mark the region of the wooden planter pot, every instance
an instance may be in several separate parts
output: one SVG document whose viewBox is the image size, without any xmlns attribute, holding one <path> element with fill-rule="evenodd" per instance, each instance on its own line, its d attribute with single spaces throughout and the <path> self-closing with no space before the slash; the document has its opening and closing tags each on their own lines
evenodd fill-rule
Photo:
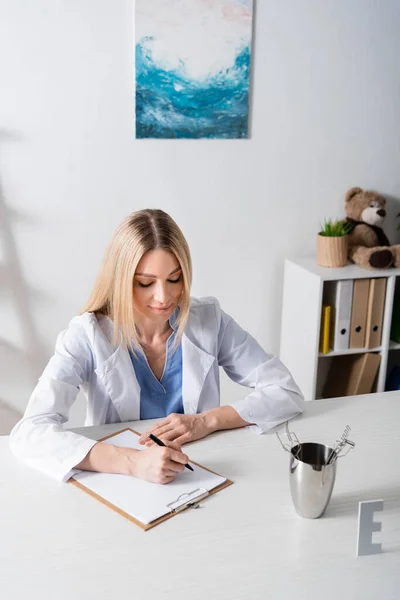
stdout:
<svg viewBox="0 0 400 600">
<path fill-rule="evenodd" d="M 324 236 L 318 233 L 317 238 L 317 262 L 320 266 L 329 267 L 341 267 L 347 265 L 348 261 L 348 235 L 333 237 Z"/>
</svg>

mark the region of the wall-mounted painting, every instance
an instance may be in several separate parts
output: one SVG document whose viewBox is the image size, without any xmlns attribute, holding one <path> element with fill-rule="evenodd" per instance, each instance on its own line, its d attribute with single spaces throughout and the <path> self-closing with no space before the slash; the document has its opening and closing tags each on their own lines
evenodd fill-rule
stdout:
<svg viewBox="0 0 400 600">
<path fill-rule="evenodd" d="M 136 138 L 248 138 L 248 122 L 253 0 L 135 0 L 136 124 Z"/>
</svg>

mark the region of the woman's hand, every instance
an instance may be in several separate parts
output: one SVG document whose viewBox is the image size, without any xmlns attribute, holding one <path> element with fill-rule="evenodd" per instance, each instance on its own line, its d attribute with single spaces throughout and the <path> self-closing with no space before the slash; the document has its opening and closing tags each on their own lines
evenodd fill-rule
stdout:
<svg viewBox="0 0 400 600">
<path fill-rule="evenodd" d="M 173 441 L 179 445 L 185 443 L 203 438 L 213 431 L 205 418 L 206 413 L 193 415 L 177 414 L 173 413 L 165 419 L 161 421 L 142 434 L 138 442 L 147 446 L 153 446 L 154 442 L 148 438 L 148 434 L 151 433 L 160 439 L 165 442 L 169 442 Z"/>
<path fill-rule="evenodd" d="M 128 461 L 128 474 L 141 478 L 150 482 L 164 484 L 168 483 L 174 480 L 178 474 L 184 471 L 185 467 L 184 465 L 189 462 L 188 456 L 182 453 L 178 444 L 170 443 L 164 447 L 155 446 L 142 451 L 136 451 L 134 455 L 130 453 L 127 455 Z"/>
<path fill-rule="evenodd" d="M 86 456 L 75 468 L 98 472 L 123 474 L 138 477 L 151 482 L 164 484 L 174 480 L 178 474 L 184 470 L 185 464 L 189 462 L 188 456 L 182 453 L 179 444 L 166 442 L 166 447 L 156 446 L 152 448 L 140 450 L 115 446 L 98 442 L 92 448 Z"/>
</svg>

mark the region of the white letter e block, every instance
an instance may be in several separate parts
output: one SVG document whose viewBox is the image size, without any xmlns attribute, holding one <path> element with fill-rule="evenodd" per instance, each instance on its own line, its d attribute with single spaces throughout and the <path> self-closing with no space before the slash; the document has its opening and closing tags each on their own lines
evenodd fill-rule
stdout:
<svg viewBox="0 0 400 600">
<path fill-rule="evenodd" d="M 382 526 L 381 522 L 376 522 L 373 520 L 375 511 L 383 511 L 384 504 L 383 500 L 359 501 L 358 529 L 357 550 L 357 556 L 377 554 L 382 552 L 382 547 L 381 543 L 372 543 L 372 533 L 381 531 Z"/>
</svg>

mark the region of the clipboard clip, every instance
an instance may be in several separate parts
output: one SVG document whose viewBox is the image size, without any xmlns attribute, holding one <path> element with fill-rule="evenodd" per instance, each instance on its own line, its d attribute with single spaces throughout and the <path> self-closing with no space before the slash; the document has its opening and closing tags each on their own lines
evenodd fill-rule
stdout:
<svg viewBox="0 0 400 600">
<path fill-rule="evenodd" d="M 181 494 L 177 499 L 171 502 L 166 505 L 170 512 L 175 514 L 187 508 L 199 509 L 199 502 L 208 496 L 209 492 L 204 488 L 197 488 L 193 490 L 193 491 Z"/>
</svg>

